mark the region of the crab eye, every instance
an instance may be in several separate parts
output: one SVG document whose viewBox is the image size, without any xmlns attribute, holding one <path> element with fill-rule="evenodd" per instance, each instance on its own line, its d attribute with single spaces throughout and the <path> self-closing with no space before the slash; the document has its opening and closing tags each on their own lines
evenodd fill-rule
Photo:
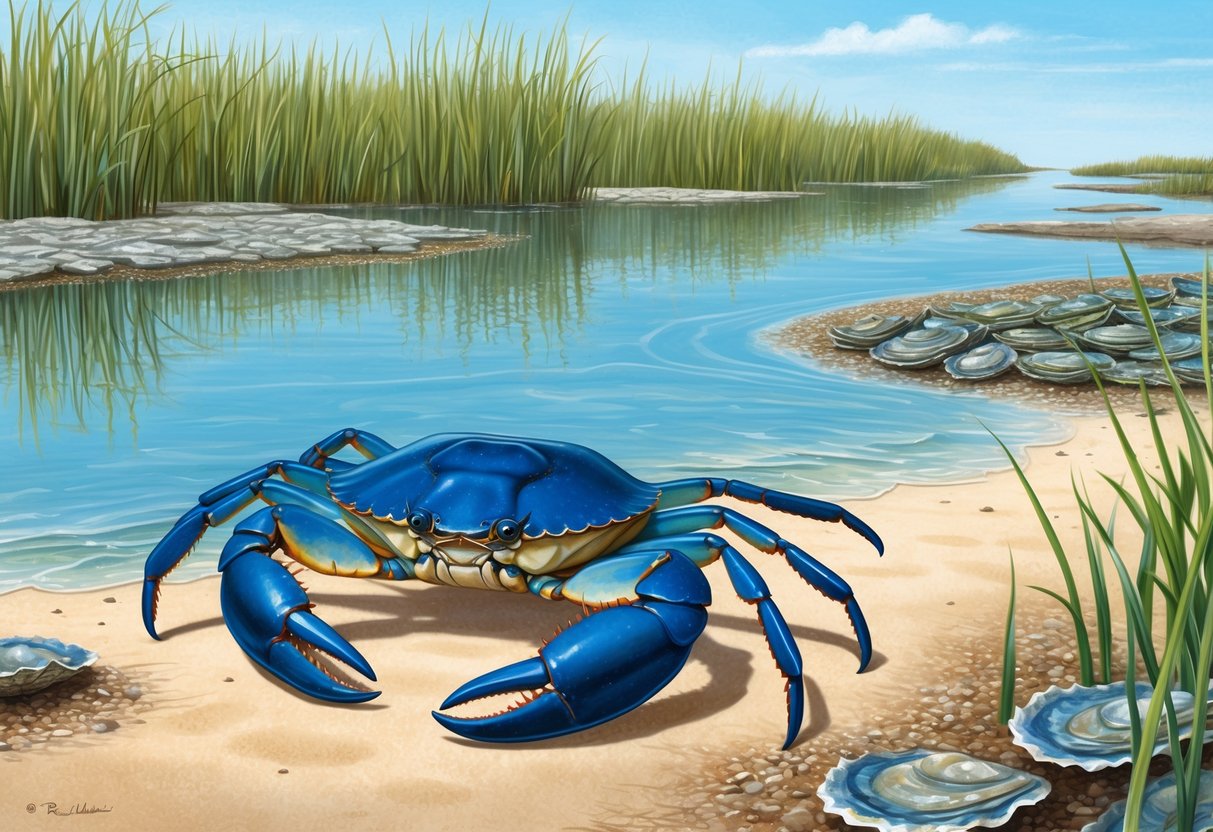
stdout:
<svg viewBox="0 0 1213 832">
<path fill-rule="evenodd" d="M 407 515 L 406 521 L 409 527 L 414 531 L 420 533 L 429 533 L 433 528 L 433 516 L 427 511 L 418 509 L 411 512 Z"/>
<path fill-rule="evenodd" d="M 496 522 L 493 527 L 493 534 L 500 540 L 506 543 L 512 543 L 518 541 L 522 535 L 522 527 L 520 523 L 512 519 L 503 519 Z"/>
</svg>

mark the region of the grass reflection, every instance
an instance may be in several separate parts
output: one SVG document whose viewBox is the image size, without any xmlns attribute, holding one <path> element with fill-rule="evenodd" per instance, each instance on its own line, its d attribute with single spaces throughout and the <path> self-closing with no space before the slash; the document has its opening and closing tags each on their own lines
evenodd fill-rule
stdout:
<svg viewBox="0 0 1213 832">
<path fill-rule="evenodd" d="M 116 417 L 125 417 L 135 431 L 140 405 L 154 398 L 167 370 L 199 352 L 243 349 L 242 341 L 270 334 L 339 329 L 356 336 L 366 310 L 393 309 L 400 322 L 402 360 L 418 361 L 439 353 L 457 352 L 467 363 L 472 347 L 485 342 L 518 351 L 526 361 L 540 348 L 559 355 L 568 339 L 580 333 L 591 312 L 593 295 L 617 277 L 622 292 L 632 280 L 699 284 L 754 280 L 788 257 L 813 254 L 830 242 L 894 237 L 957 207 L 962 199 L 1002 188 L 1008 180 L 980 179 L 911 188 L 827 186 L 825 195 L 794 200 L 700 206 L 598 205 L 503 211 L 455 209 L 376 209 L 370 213 L 409 220 L 478 227 L 525 238 L 509 246 L 464 252 L 405 264 L 312 267 L 279 272 L 232 272 L 196 278 L 52 285 L 0 292 L 0 342 L 6 398 L 15 405 L 21 436 L 48 424 L 114 432 Z"/>
</svg>

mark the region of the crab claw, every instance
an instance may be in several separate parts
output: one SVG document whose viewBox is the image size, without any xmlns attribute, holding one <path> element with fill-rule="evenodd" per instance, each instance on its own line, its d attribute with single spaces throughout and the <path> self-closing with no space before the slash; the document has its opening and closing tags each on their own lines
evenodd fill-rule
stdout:
<svg viewBox="0 0 1213 832">
<path fill-rule="evenodd" d="M 223 573 L 220 595 L 224 620 L 236 641 L 250 658 L 284 682 L 313 697 L 332 702 L 350 703 L 367 701 L 380 695 L 352 679 L 329 659 L 336 658 L 373 681 L 377 678 L 367 660 L 332 627 L 309 611 L 312 605 L 292 574 L 282 565 L 256 550 L 255 534 L 238 531 L 228 543 L 221 566 Z M 230 550 L 241 550 L 234 556 L 226 560 Z"/>
<path fill-rule="evenodd" d="M 706 604 L 710 603 L 710 589 L 698 568 L 682 554 L 662 554 L 649 573 L 636 587 L 640 600 L 632 604 L 605 608 L 577 622 L 546 644 L 537 656 L 493 671 L 461 686 L 440 706 L 443 710 L 483 697 L 506 692 L 532 691 L 538 694 L 501 713 L 481 718 L 459 718 L 434 712 L 435 719 L 446 728 L 469 739 L 490 742 L 523 742 L 557 737 L 595 726 L 635 709 L 661 690 L 682 668 L 707 621 Z"/>
</svg>

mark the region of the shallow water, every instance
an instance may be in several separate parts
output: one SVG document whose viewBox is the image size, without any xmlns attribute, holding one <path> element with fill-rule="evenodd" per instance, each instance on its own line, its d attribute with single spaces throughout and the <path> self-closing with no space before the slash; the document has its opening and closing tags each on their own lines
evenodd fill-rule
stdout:
<svg viewBox="0 0 1213 832">
<path fill-rule="evenodd" d="M 1106 196 L 1054 191 L 1063 174 L 1047 173 L 1024 179 L 941 184 L 918 188 L 832 187 L 820 198 L 736 205 L 551 207 L 524 210 L 376 209 L 378 216 L 528 235 L 513 245 L 413 263 L 218 275 L 197 279 L 65 286 L 0 293 L 0 443 L 9 473 L 0 492 L 0 592 L 28 586 L 71 591 L 137 580 L 148 550 L 203 490 L 263 461 L 294 456 L 337 428 L 356 425 L 398 444 L 446 430 L 543 436 L 591 445 L 644 479 L 697 475 L 729 476 L 828 499 L 870 497 L 896 485 L 973 479 L 1007 464 L 979 418 L 1020 454 L 1027 444 L 1055 442 L 1069 434 L 1064 422 L 1052 416 L 971 395 L 841 378 L 768 346 L 763 331 L 806 313 L 874 298 L 1077 276 L 1125 273 L 1116 245 L 968 233 L 963 228 L 982 221 L 1087 218 L 1055 213 L 1053 207 L 1104 201 Z M 1200 269 L 1199 251 L 1131 248 L 1141 272 Z M 209 575 L 225 534 L 210 534 L 173 579 Z M 1209 212 L 1210 204 L 1135 197 L 1175 213 Z"/>
</svg>

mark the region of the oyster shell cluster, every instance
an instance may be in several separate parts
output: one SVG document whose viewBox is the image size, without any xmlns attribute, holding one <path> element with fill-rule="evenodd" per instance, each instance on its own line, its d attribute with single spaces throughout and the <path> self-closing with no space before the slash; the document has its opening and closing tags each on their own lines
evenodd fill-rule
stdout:
<svg viewBox="0 0 1213 832">
<path fill-rule="evenodd" d="M 31 694 L 71 677 L 96 661 L 98 657 L 96 653 L 74 644 L 68 644 L 53 638 L 14 636 L 0 639 L 0 698 Z"/>
<path fill-rule="evenodd" d="M 930 305 L 918 317 L 869 315 L 849 325 L 831 327 L 827 333 L 837 348 L 868 351 L 874 360 L 898 369 L 920 369 L 940 365 L 956 379 L 975 381 L 993 378 L 1014 368 L 1027 377 L 1051 383 L 1076 384 L 1092 381 L 1091 363 L 1101 380 L 1136 385 L 1140 379 L 1151 385 L 1168 384 L 1161 357 L 1171 363 L 1180 382 L 1203 384 L 1200 296 L 1202 282 L 1175 276 L 1172 289 L 1141 287 L 1147 310 L 1140 310 L 1132 288 L 1112 288 L 1071 298 L 1040 294 L 1029 301 L 999 300 L 981 304 L 953 302 Z M 1160 334 L 1161 351 L 1152 339 L 1144 318 L 1148 312 Z"/>
</svg>

